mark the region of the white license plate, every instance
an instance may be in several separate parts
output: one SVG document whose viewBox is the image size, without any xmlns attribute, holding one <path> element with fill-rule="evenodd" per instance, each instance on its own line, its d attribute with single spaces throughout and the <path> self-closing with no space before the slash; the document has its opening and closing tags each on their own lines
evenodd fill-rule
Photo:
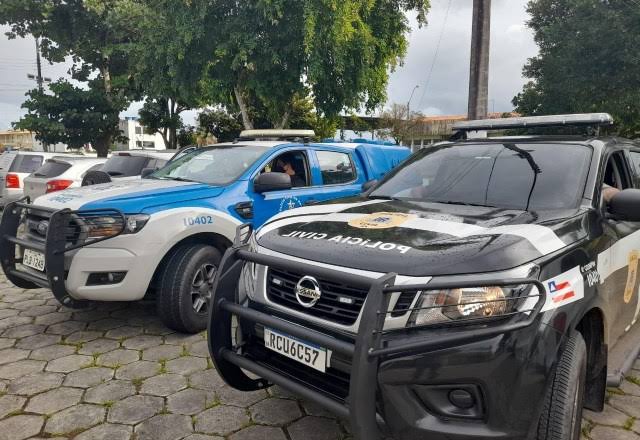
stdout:
<svg viewBox="0 0 640 440">
<path fill-rule="evenodd" d="M 266 347 L 285 356 L 324 373 L 327 365 L 327 349 L 269 329 L 265 327 L 264 332 L 264 342 Z"/>
<path fill-rule="evenodd" d="M 23 256 L 23 262 L 22 260 L 23 265 L 30 267 L 39 271 L 44 271 L 45 267 L 45 257 L 42 253 L 28 249 L 24 249 Z"/>
</svg>

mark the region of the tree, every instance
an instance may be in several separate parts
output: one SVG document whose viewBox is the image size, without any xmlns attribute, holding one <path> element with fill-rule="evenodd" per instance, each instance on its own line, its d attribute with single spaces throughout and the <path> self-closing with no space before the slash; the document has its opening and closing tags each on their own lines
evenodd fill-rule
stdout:
<svg viewBox="0 0 640 440">
<path fill-rule="evenodd" d="M 513 100 L 517 112 L 528 115 L 588 112 L 610 112 L 618 123 L 618 130 L 622 135 L 635 136 L 640 129 L 640 59 L 634 51 L 629 49 L 640 46 L 640 9 L 623 0 L 531 0 L 528 5 L 528 11 L 531 16 L 528 26 L 534 31 L 535 39 L 540 49 L 538 56 L 529 59 L 524 68 L 524 75 L 531 80 Z"/>
<path fill-rule="evenodd" d="M 73 61 L 72 78 L 85 83 L 92 77 L 90 89 L 94 92 L 102 94 L 110 109 L 120 111 L 126 109 L 131 99 L 139 96 L 130 73 L 130 55 L 138 36 L 138 24 L 148 11 L 140 2 L 133 0 L 1 0 L 0 5 L 0 24 L 7 24 L 11 26 L 10 37 L 31 35 L 41 38 L 41 48 L 44 58 L 52 62 L 60 62 L 70 55 Z M 105 156 L 114 139 L 118 123 L 117 119 L 107 118 L 113 125 L 113 129 L 104 131 L 104 136 L 97 139 L 94 147 L 100 156 Z M 101 83 L 99 88 L 97 82 Z"/>
<path fill-rule="evenodd" d="M 406 51 L 406 34 L 409 30 L 405 11 L 416 10 L 419 23 L 423 24 L 429 7 L 428 0 L 273 0 L 242 2 L 234 0 L 218 0 L 212 9 L 210 21 L 217 24 L 208 28 L 212 35 L 206 40 L 214 42 L 213 52 L 215 56 L 209 68 L 208 91 L 214 102 L 237 108 L 241 115 L 244 128 L 251 128 L 255 126 L 251 113 L 251 102 L 255 101 L 268 110 L 268 119 L 273 127 L 287 127 L 290 118 L 292 102 L 295 96 L 306 96 L 305 89 L 309 87 L 317 114 L 331 118 L 345 109 L 363 108 L 369 112 L 385 101 L 389 70 L 396 66 Z"/>
<path fill-rule="evenodd" d="M 383 111 L 380 117 L 379 127 L 381 128 L 380 133 L 382 137 L 391 138 L 398 144 L 408 140 L 411 134 L 419 124 L 423 115 L 418 112 L 411 112 L 409 115 L 407 106 L 401 104 L 393 103 L 390 108 Z"/>
<path fill-rule="evenodd" d="M 158 133 L 162 136 L 166 149 L 173 149 L 177 148 L 178 141 L 177 136 L 178 131 L 183 127 L 183 123 L 180 114 L 186 107 L 171 99 L 166 98 L 150 99 L 148 97 L 143 106 L 139 111 L 140 123 L 145 127 L 145 131 L 150 134 Z"/>
<path fill-rule="evenodd" d="M 51 95 L 35 88 L 27 93 L 28 98 L 21 106 L 27 110 L 26 115 L 13 126 L 19 129 L 29 130 L 36 133 L 36 138 L 42 142 L 51 144 L 60 143 L 65 143 L 71 148 L 82 148 L 85 144 L 100 145 L 106 145 L 105 139 L 116 139 L 121 135 L 118 126 L 120 105 L 114 106 L 112 101 L 107 99 L 104 91 L 100 89 L 102 82 L 98 81 L 92 81 L 88 90 L 77 87 L 65 80 L 60 80 L 50 84 Z M 99 150 L 99 155 L 105 157 L 107 152 Z"/>
<path fill-rule="evenodd" d="M 235 115 L 222 108 L 216 108 L 202 111 L 197 118 L 200 131 L 204 133 L 213 135 L 219 142 L 226 142 L 231 141 L 238 137 L 242 129 L 242 125 L 239 118 L 239 115 Z"/>
<path fill-rule="evenodd" d="M 198 141 L 198 134 L 194 126 L 189 125 L 180 129 L 177 136 L 177 141 L 180 148 L 192 145 L 196 145 Z"/>
</svg>

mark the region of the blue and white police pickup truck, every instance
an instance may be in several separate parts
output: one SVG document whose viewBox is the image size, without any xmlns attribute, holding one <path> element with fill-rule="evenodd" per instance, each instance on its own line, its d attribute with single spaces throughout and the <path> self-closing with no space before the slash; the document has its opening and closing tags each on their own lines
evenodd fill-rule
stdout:
<svg viewBox="0 0 640 440">
<path fill-rule="evenodd" d="M 63 191 L 39 197 L 30 203 L 24 200 L 9 204 L 5 209 L 0 226 L 0 259 L 5 274 L 12 283 L 21 288 L 48 287 L 63 305 L 81 308 L 88 300 L 107 301 L 136 301 L 153 291 L 156 295 L 158 313 L 166 325 L 178 331 L 196 332 L 205 328 L 213 280 L 223 253 L 232 243 L 237 226 L 248 222 L 257 227 L 281 211 L 360 193 L 367 184 L 380 178 L 410 154 L 408 148 L 372 143 L 309 143 L 305 137 L 314 134 L 297 130 L 275 132 L 262 130 L 245 133 L 235 142 L 198 149 L 176 160 L 142 180 L 114 182 Z"/>
</svg>

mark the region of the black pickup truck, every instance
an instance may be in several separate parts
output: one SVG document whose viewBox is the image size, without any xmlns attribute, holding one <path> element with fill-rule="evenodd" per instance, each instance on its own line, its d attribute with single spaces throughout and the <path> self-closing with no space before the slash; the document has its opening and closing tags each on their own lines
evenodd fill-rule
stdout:
<svg viewBox="0 0 640 440">
<path fill-rule="evenodd" d="M 574 125 L 589 128 L 592 134 L 613 122 L 608 114 L 582 114 L 465 122 L 456 125 L 457 138 L 418 152 L 361 197 L 292 210 L 275 217 L 255 232 L 239 228 L 235 245 L 226 252 L 215 281 L 209 328 L 210 353 L 220 374 L 230 386 L 247 391 L 278 384 L 349 419 L 356 438 L 366 440 L 381 438 L 446 440 L 499 439 L 579 440 L 582 409 L 602 410 L 607 385 L 618 385 L 640 349 L 637 321 L 640 311 L 638 265 L 640 254 L 640 145 L 628 140 L 596 135 L 504 135 L 505 130 Z M 477 136 L 495 128 L 504 132 L 497 137 Z"/>
</svg>

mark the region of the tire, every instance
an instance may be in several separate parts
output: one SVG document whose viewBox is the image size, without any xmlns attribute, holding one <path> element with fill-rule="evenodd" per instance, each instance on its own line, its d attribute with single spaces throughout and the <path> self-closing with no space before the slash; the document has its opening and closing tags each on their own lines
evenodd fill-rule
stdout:
<svg viewBox="0 0 640 440">
<path fill-rule="evenodd" d="M 538 426 L 537 440 L 580 440 L 586 376 L 587 358 L 587 349 L 582 335 L 576 332 L 569 340 L 554 373 L 554 378 L 545 398 L 545 402 Z"/>
<path fill-rule="evenodd" d="M 82 181 L 81 186 L 87 186 L 99 184 L 108 183 L 112 181 L 111 177 L 108 173 L 101 171 L 97 170 L 93 170 L 86 173 Z"/>
<path fill-rule="evenodd" d="M 203 244 L 184 245 L 173 250 L 163 267 L 157 292 L 157 307 L 158 315 L 165 325 L 174 330 L 185 333 L 196 333 L 205 329 L 208 323 L 209 302 L 206 297 L 210 298 L 212 291 L 212 282 L 221 260 L 221 254 L 215 247 Z"/>
</svg>

